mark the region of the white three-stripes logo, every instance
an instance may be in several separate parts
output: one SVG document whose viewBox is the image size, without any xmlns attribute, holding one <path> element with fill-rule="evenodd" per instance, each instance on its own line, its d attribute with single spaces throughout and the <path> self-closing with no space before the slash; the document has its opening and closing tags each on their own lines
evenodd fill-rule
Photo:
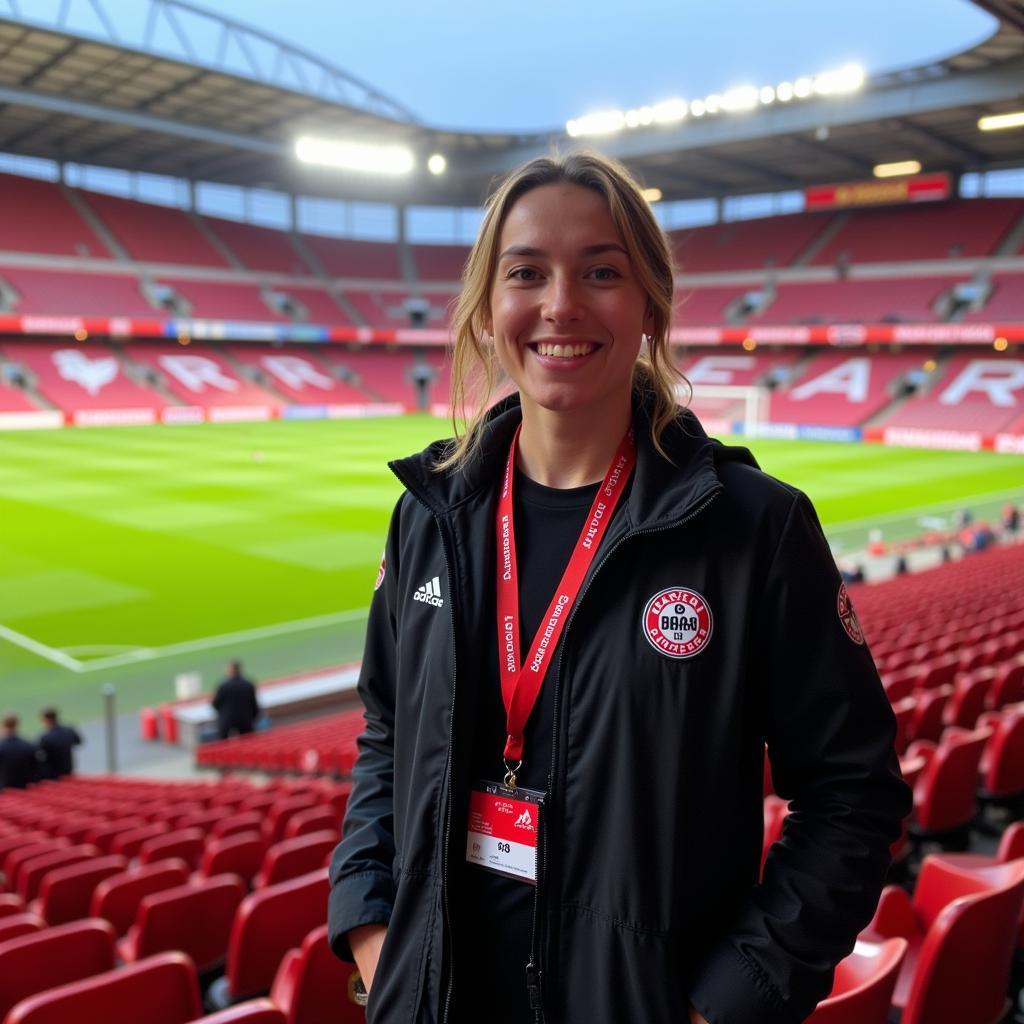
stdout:
<svg viewBox="0 0 1024 1024">
<path fill-rule="evenodd" d="M 413 598 L 416 601 L 434 606 L 439 608 L 443 606 L 444 602 L 440 594 L 440 583 L 438 575 L 414 591 Z"/>
</svg>

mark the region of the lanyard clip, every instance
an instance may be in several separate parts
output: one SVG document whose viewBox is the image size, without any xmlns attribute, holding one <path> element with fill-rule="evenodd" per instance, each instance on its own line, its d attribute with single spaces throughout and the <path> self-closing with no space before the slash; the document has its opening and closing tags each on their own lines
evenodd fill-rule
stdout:
<svg viewBox="0 0 1024 1024">
<path fill-rule="evenodd" d="M 522 765 L 522 760 L 518 761 L 513 768 L 506 758 L 504 764 L 506 768 L 506 773 L 504 777 L 504 783 L 505 787 L 514 790 L 517 788 L 517 773 L 520 769 Z"/>
</svg>

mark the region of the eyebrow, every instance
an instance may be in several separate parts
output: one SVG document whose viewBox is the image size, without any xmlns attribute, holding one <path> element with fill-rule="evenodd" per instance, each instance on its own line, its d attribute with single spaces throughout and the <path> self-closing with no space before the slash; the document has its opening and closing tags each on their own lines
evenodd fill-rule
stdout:
<svg viewBox="0 0 1024 1024">
<path fill-rule="evenodd" d="M 620 253 L 628 258 L 629 254 L 625 248 L 617 243 L 608 242 L 595 244 L 582 249 L 580 254 L 584 256 L 591 256 L 613 251 Z M 500 254 L 499 259 L 511 256 L 520 257 L 543 257 L 547 255 L 544 250 L 527 246 L 511 246 Z"/>
</svg>

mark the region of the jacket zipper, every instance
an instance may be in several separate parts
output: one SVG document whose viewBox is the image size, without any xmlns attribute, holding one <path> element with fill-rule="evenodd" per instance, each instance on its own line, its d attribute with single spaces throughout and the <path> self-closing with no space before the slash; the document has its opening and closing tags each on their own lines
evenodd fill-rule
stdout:
<svg viewBox="0 0 1024 1024">
<path fill-rule="evenodd" d="M 568 635 L 577 612 L 598 574 L 617 549 L 627 541 L 638 537 L 681 527 L 699 515 L 717 498 L 722 489 L 719 484 L 701 504 L 678 520 L 659 526 L 630 532 L 618 539 L 601 558 L 573 607 L 561 638 L 553 700 L 553 723 L 552 755 L 548 787 L 548 819 L 542 846 L 542 870 L 535 895 L 530 957 L 527 967 L 527 987 L 536 1024 L 543 1024 L 544 1019 L 541 986 L 542 977 L 539 935 L 539 911 L 541 880 L 547 881 L 548 849 L 552 834 L 550 822 L 557 768 L 559 734 L 560 702 L 562 686 L 562 668 Z M 545 928 L 545 939 L 550 938 Z"/>
</svg>

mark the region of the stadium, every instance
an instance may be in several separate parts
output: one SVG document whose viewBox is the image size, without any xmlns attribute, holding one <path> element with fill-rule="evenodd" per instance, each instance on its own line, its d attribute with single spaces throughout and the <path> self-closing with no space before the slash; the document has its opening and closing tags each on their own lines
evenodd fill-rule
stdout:
<svg viewBox="0 0 1024 1024">
<path fill-rule="evenodd" d="M 327 861 L 339 839 L 363 717 L 356 690 L 370 601 L 399 484 L 386 463 L 452 433 L 450 327 L 466 261 L 494 182 L 531 157 L 589 147 L 625 163 L 671 241 L 677 274 L 670 354 L 690 385 L 679 392 L 710 434 L 749 447 L 762 467 L 810 495 L 845 580 L 898 723 L 897 754 L 915 797 L 879 907 L 813 1018 L 819 1024 L 995 1024 L 1024 1018 L 1024 440 L 1024 1 L 971 0 L 997 23 L 985 41 L 940 60 L 873 75 L 851 65 L 800 78 L 627 109 L 591 111 L 546 132 L 474 132 L 427 126 L 401 101 L 280 37 L 182 0 L 149 0 L 145 34 L 130 44 L 101 0 L 89 31 L 72 20 L 73 2 L 45 17 L 11 1 L 0 10 L 0 701 L 27 728 L 46 704 L 80 727 L 79 775 L 0 792 L 0 1021 L 15 1024 L 84 1020 L 277 1024 L 362 1021 L 351 970 L 327 946 Z M 233 658 L 258 680 L 263 728 L 245 737 L 216 740 L 210 696 Z M 783 837 L 788 808 L 765 773 L 763 857 Z"/>
</svg>

